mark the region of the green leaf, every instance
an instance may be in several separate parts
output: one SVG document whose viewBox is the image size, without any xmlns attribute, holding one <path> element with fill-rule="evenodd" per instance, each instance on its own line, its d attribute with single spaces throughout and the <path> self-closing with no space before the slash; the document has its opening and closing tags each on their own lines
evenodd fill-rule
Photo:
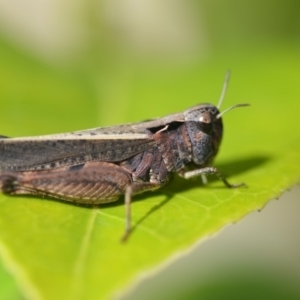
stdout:
<svg viewBox="0 0 300 300">
<path fill-rule="evenodd" d="M 16 285 L 15 281 L 12 277 L 5 269 L 2 264 L 1 262 L 0 265 L 0 280 L 1 284 L 0 293 L 0 299 L 15 299 L 13 300 L 21 299 L 23 298 L 20 293 L 18 288 Z"/>
<path fill-rule="evenodd" d="M 18 136 L 51 133 L 152 118 L 183 110 L 200 102 L 217 103 L 225 71 L 229 65 L 233 73 L 228 93 L 222 107 L 224 109 L 236 103 L 250 103 L 251 107 L 237 109 L 223 116 L 225 129 L 224 140 L 215 164 L 231 183 L 246 182 L 248 187 L 231 190 L 224 187 L 220 181 L 210 176 L 208 186 L 203 186 L 198 179 L 184 180 L 176 176 L 170 184 L 156 192 L 135 196 L 132 205 L 132 222 L 135 229 L 126 244 L 119 243 L 124 229 L 124 211 L 123 200 L 96 208 L 82 207 L 35 197 L 12 197 L 0 195 L 0 253 L 4 262 L 17 282 L 23 294 L 31 299 L 104 299 L 128 289 L 136 280 L 200 241 L 216 233 L 226 225 L 236 222 L 249 213 L 263 208 L 269 200 L 279 196 L 283 191 L 299 182 L 300 142 L 299 128 L 300 94 L 298 70 L 300 66 L 297 49 L 293 47 L 278 48 L 271 51 L 248 51 L 224 55 L 221 61 L 214 57 L 208 62 L 187 67 L 178 66 L 173 68 L 154 66 L 141 68 L 136 66 L 117 68 L 105 77 L 106 69 L 89 80 L 84 78 L 84 72 L 59 72 L 2 47 L 0 78 L 2 83 L 0 87 L 1 110 L 0 115 L 1 134 Z"/>
</svg>

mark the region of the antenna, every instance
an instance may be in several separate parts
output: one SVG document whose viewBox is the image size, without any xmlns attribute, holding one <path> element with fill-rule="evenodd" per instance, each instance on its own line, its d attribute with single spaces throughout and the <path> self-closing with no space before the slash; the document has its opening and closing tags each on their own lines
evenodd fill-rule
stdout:
<svg viewBox="0 0 300 300">
<path fill-rule="evenodd" d="M 240 107 L 250 106 L 250 104 L 245 103 L 243 104 L 236 104 L 230 107 L 217 115 L 216 118 L 217 119 L 222 118 L 220 117 L 229 111 L 235 108 Z"/>
<path fill-rule="evenodd" d="M 220 105 L 221 106 L 225 96 L 228 86 L 230 78 L 231 72 L 232 71 L 228 70 L 226 72 L 223 86 L 220 98 L 218 102 L 217 108 L 220 109 Z"/>
</svg>

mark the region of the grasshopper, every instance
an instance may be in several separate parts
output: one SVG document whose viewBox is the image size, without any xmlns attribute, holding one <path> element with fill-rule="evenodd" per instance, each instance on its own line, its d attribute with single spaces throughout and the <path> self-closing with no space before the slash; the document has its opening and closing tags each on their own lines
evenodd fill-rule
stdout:
<svg viewBox="0 0 300 300">
<path fill-rule="evenodd" d="M 231 73 L 227 72 L 218 106 L 206 103 L 197 105 L 180 113 L 173 114 L 153 120 L 109 127 L 97 128 L 67 133 L 39 136 L 15 138 L 0 136 L 0 189 L 3 193 L 12 195 L 28 194 L 40 196 L 47 196 L 75 203 L 93 205 L 116 201 L 121 195 L 125 195 L 126 218 L 124 240 L 128 237 L 131 229 L 131 218 L 130 205 L 132 196 L 138 193 L 155 190 L 167 184 L 172 173 L 176 173 L 187 179 L 197 176 L 204 176 L 208 174 L 214 174 L 229 188 L 237 187 L 244 184 L 230 184 L 226 179 L 216 168 L 211 166 L 212 162 L 218 151 L 223 134 L 222 115 L 234 108 L 249 105 L 239 104 L 232 106 L 220 113 L 219 109 L 223 101 Z"/>
</svg>

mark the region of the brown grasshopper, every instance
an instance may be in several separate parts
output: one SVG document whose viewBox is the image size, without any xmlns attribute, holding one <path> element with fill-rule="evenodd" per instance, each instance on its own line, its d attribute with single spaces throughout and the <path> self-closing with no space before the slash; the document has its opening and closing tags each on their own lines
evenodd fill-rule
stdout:
<svg viewBox="0 0 300 300">
<path fill-rule="evenodd" d="M 14 138 L 0 137 L 0 190 L 7 194 L 27 194 L 47 196 L 76 203 L 93 205 L 116 201 L 120 196 L 125 194 L 126 214 L 126 226 L 124 240 L 128 235 L 131 229 L 130 220 L 130 206 L 132 195 L 146 191 L 155 190 L 165 185 L 169 180 L 171 173 L 175 172 L 186 179 L 201 175 L 214 174 L 229 188 L 236 187 L 243 184 L 230 184 L 215 167 L 210 166 L 218 151 L 222 137 L 223 129 L 221 115 L 234 108 L 249 105 L 247 104 L 237 104 L 220 113 L 219 109 L 222 103 L 229 80 L 229 72 L 227 72 L 221 96 L 217 107 L 211 104 L 199 104 L 181 113 L 172 114 L 162 118 L 144 122 L 92 129 L 67 133 L 30 137 Z"/>
</svg>

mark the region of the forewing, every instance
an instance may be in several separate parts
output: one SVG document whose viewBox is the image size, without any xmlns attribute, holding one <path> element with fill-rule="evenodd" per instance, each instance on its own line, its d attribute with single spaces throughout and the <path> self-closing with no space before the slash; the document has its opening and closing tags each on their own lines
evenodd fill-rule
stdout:
<svg viewBox="0 0 300 300">
<path fill-rule="evenodd" d="M 20 171 L 29 170 L 43 170 L 59 168 L 59 167 L 83 163 L 87 161 L 105 161 L 116 162 L 125 160 L 136 154 L 144 151 L 154 146 L 155 144 L 150 135 L 143 129 L 138 131 L 133 129 L 130 125 L 122 125 L 113 127 L 103 128 L 99 128 L 71 133 L 43 136 L 20 138 L 0 138 L 0 170 Z"/>
</svg>

